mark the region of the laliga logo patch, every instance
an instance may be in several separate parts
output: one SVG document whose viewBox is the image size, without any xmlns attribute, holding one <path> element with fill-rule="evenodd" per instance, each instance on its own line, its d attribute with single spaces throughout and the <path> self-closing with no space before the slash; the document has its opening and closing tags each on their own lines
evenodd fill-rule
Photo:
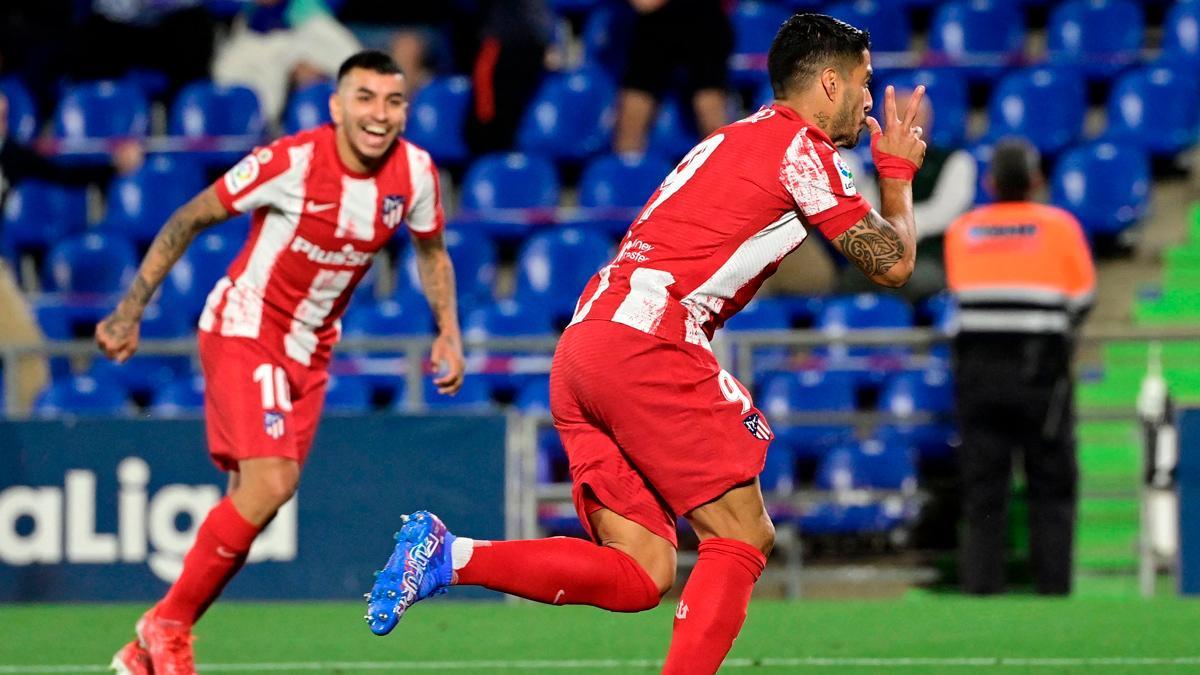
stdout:
<svg viewBox="0 0 1200 675">
<path fill-rule="evenodd" d="M 382 219 L 385 225 L 390 229 L 394 229 L 401 221 L 404 214 L 405 196 L 401 195 L 389 195 L 384 197 L 382 205 Z"/>
<path fill-rule="evenodd" d="M 772 431 L 766 421 L 757 413 L 752 413 L 743 419 L 743 423 L 752 436 L 763 441 L 770 441 L 773 437 Z"/>
<path fill-rule="evenodd" d="M 259 174 L 260 168 L 259 159 L 253 155 L 249 155 L 242 160 L 225 174 L 224 180 L 226 188 L 231 195 L 236 194 L 253 183 Z"/>
<path fill-rule="evenodd" d="M 851 196 L 856 194 L 856 189 L 853 175 L 840 156 L 836 151 L 833 155 L 833 162 L 836 169 L 845 194 Z"/>
</svg>

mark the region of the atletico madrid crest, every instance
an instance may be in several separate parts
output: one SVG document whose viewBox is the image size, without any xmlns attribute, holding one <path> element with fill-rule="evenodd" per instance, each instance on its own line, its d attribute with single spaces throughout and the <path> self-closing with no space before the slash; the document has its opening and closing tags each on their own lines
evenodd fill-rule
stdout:
<svg viewBox="0 0 1200 675">
<path fill-rule="evenodd" d="M 264 414 L 264 429 L 267 435 L 273 439 L 280 439 L 284 433 L 284 417 L 281 412 L 269 411 Z"/>
<path fill-rule="evenodd" d="M 749 432 L 756 438 L 763 441 L 770 441 L 773 437 L 772 431 L 766 421 L 757 413 L 752 413 L 743 419 L 743 423 Z"/>
<path fill-rule="evenodd" d="M 401 195 L 389 195 L 384 197 L 382 208 L 382 219 L 385 225 L 390 229 L 394 229 L 402 220 L 404 213 L 405 196 Z"/>
</svg>

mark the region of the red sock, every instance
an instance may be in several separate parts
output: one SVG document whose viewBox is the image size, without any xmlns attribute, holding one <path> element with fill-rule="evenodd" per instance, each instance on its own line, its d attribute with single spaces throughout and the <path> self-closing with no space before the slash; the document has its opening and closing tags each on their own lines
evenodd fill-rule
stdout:
<svg viewBox="0 0 1200 675">
<path fill-rule="evenodd" d="M 457 583 L 480 586 L 544 603 L 559 605 L 589 605 L 617 612 L 632 612 L 643 611 L 657 606 L 660 595 L 654 582 L 634 559 L 622 551 L 575 538 L 554 537 L 540 540 L 477 542 L 469 560 L 461 569 L 456 570 Z"/>
<path fill-rule="evenodd" d="M 260 530 L 237 512 L 230 499 L 226 496 L 211 510 L 200 527 L 194 544 L 185 557 L 181 575 L 157 606 L 155 617 L 182 622 L 189 625 L 196 622 L 212 602 L 218 597 L 225 586 L 243 565 L 252 543 Z"/>
<path fill-rule="evenodd" d="M 733 539 L 711 538 L 700 543 L 698 560 L 685 586 L 677 609 L 670 649 L 663 670 L 664 674 L 688 674 L 715 673 L 731 647 L 745 619 L 752 589 L 766 565 L 766 557 L 755 547 Z"/>
</svg>

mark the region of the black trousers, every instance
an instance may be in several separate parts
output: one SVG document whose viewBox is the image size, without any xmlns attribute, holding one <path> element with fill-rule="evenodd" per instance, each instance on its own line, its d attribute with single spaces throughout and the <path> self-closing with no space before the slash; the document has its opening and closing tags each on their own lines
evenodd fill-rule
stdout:
<svg viewBox="0 0 1200 675">
<path fill-rule="evenodd" d="M 1037 592 L 1045 594 L 1070 593 L 1078 484 L 1070 340 L 1058 335 L 963 333 L 955 341 L 956 398 L 962 433 L 962 460 L 965 524 L 961 549 L 961 573 L 964 592 L 976 594 L 1000 593 L 1005 589 L 1005 555 L 1014 453 L 1022 456 L 1028 488 L 1030 519 L 1030 560 Z"/>
</svg>

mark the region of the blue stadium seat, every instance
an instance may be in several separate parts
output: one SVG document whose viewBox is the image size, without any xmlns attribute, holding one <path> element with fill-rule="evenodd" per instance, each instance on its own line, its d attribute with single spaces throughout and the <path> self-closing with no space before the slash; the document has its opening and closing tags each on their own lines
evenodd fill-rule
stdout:
<svg viewBox="0 0 1200 675">
<path fill-rule="evenodd" d="M 434 78 L 414 96 L 409 111 L 405 138 L 428 151 L 437 163 L 452 165 L 459 164 L 469 158 L 469 152 L 465 139 L 465 125 L 470 104 L 471 90 L 469 80 L 461 75 Z"/>
<path fill-rule="evenodd" d="M 100 139 L 123 137 L 140 137 L 147 134 L 149 122 L 149 105 L 142 91 L 129 83 L 113 81 L 101 81 L 76 85 L 68 88 L 60 102 L 54 117 L 54 133 L 59 139 L 70 140 Z"/>
<path fill-rule="evenodd" d="M 230 264 L 236 257 L 244 242 L 233 238 L 215 230 L 209 230 L 200 234 L 171 269 L 162 288 L 162 302 L 188 317 L 193 321 L 199 317 L 208 296 L 219 279 L 224 276 Z"/>
<path fill-rule="evenodd" d="M 926 369 L 901 371 L 893 375 L 884 385 L 880 395 L 879 406 L 880 410 L 902 419 L 884 426 L 882 437 L 900 440 L 916 448 L 922 456 L 947 456 L 955 435 L 955 427 L 951 417 L 954 410 L 954 391 L 949 372 L 945 368 L 934 367 Z M 908 419 L 924 412 L 941 418 L 930 422 L 915 423 Z"/>
<path fill-rule="evenodd" d="M 179 93 L 172 106 L 169 118 L 168 131 L 172 135 L 192 139 L 201 139 L 214 136 L 249 136 L 247 147 L 228 149 L 203 148 L 188 153 L 199 161 L 209 165 L 219 165 L 223 167 L 237 161 L 263 135 L 265 127 L 257 96 L 254 91 L 244 86 L 220 86 L 208 81 L 201 81 L 190 84 Z"/>
<path fill-rule="evenodd" d="M 1163 24 L 1163 56 L 1168 60 L 1189 65 L 1193 68 L 1200 67 L 1200 2 L 1176 2 L 1168 11 Z"/>
<path fill-rule="evenodd" d="M 690 106 L 685 106 L 676 96 L 669 96 L 661 101 L 647 141 L 647 152 L 674 162 L 686 155 L 701 138 L 696 128 Z"/>
<path fill-rule="evenodd" d="M 35 416 L 45 418 L 59 417 L 66 415 L 101 416 L 124 415 L 132 412 L 132 408 L 128 400 L 127 393 L 118 381 L 101 380 L 85 375 L 79 375 L 55 380 L 39 394 L 34 404 L 33 411 Z"/>
<path fill-rule="evenodd" d="M 329 98 L 334 90 L 334 84 L 330 82 L 319 82 L 296 91 L 291 94 L 283 114 L 283 126 L 285 133 L 292 134 L 305 129 L 310 129 L 331 121 L 329 110 Z"/>
<path fill-rule="evenodd" d="M 843 371 L 804 370 L 797 372 L 783 372 L 768 376 L 758 385 L 755 401 L 758 408 L 766 413 L 779 441 L 791 448 L 799 459 L 819 456 L 825 449 L 853 437 L 853 427 L 848 424 L 789 424 L 783 420 L 791 412 L 851 412 L 856 407 L 856 376 Z"/>
<path fill-rule="evenodd" d="M 483 233 L 465 233 L 459 229 L 447 229 L 444 234 L 445 242 L 453 264 L 459 296 L 491 297 L 496 278 L 498 255 L 494 243 Z M 417 266 L 415 246 L 408 246 L 403 255 L 403 263 L 397 271 L 398 275 L 395 287 L 397 291 L 420 291 L 421 287 Z"/>
<path fill-rule="evenodd" d="M 583 219 L 613 234 L 623 234 L 651 195 L 673 168 L 667 161 L 651 154 L 609 154 L 594 159 L 585 167 L 580 181 L 579 194 L 580 206 L 594 211 Z"/>
<path fill-rule="evenodd" d="M 148 245 L 172 213 L 188 201 L 205 186 L 206 180 L 200 168 L 187 158 L 160 155 L 151 157 L 135 173 L 114 179 L 108 188 L 106 216 L 100 224 L 101 229 L 126 236 L 140 246 Z"/>
<path fill-rule="evenodd" d="M 1069 0 L 1055 8 L 1051 14 L 1047 31 L 1049 60 L 1057 65 L 1077 68 L 1089 78 L 1106 78 L 1138 60 L 1143 39 L 1144 21 L 1141 8 L 1137 4 L 1123 0 Z"/>
<path fill-rule="evenodd" d="M 1020 8 L 1007 0 L 957 0 L 942 4 L 936 9 L 929 33 L 929 61 L 934 65 L 960 67 L 969 77 L 991 79 L 999 75 L 1006 67 L 1019 61 L 1025 41 L 1025 27 Z"/>
<path fill-rule="evenodd" d="M 556 324 L 564 325 L 570 319 L 580 295 L 591 276 L 612 260 L 613 252 L 610 242 L 597 233 L 578 228 L 559 227 L 538 233 L 528 239 L 518 252 L 516 290 L 515 297 L 525 303 L 540 303 Z"/>
<path fill-rule="evenodd" d="M 729 319 L 724 329 L 736 332 L 742 331 L 785 330 L 791 328 L 788 306 L 786 302 L 774 297 L 763 297 L 754 299 L 739 312 Z"/>
<path fill-rule="evenodd" d="M 829 298 L 824 302 L 815 322 L 815 327 L 833 336 L 842 335 L 849 331 L 865 329 L 894 329 L 909 328 L 913 326 L 913 310 L 905 301 L 895 296 L 866 293 Z M 907 353 L 907 349 L 902 347 L 888 347 L 832 345 L 827 349 L 817 349 L 816 353 L 825 353 L 835 358 L 847 356 L 860 357 L 881 354 L 901 355 Z"/>
<path fill-rule="evenodd" d="M 151 355 L 139 353 L 124 363 L 120 364 L 105 358 L 98 357 L 93 360 L 88 374 L 101 379 L 111 379 L 121 382 L 129 394 L 144 400 L 153 400 L 155 392 L 172 382 L 192 375 L 191 356 Z M 189 338 L 194 334 L 194 324 L 172 307 L 156 302 L 146 307 L 140 328 L 140 338 L 148 340 L 163 340 Z M 112 307 L 110 303 L 96 307 L 106 312 Z M 98 314 L 88 319 L 97 320 L 102 317 Z"/>
<path fill-rule="evenodd" d="M 1132 71 L 1120 77 L 1110 94 L 1108 102 L 1108 126 L 1104 137 L 1138 146 L 1157 156 L 1172 156 L 1200 142 L 1200 90 L 1197 86 L 1197 73 L 1161 66 L 1155 66 Z"/>
<path fill-rule="evenodd" d="M 945 147 L 956 147 L 966 135 L 967 120 L 970 107 L 969 103 L 967 85 L 960 73 L 951 69 L 919 69 L 915 70 L 899 71 L 882 78 L 877 78 L 879 82 L 873 94 L 875 111 L 883 110 L 884 92 L 887 85 L 892 85 L 899 91 L 912 90 L 920 84 L 926 87 L 926 96 L 931 103 L 934 117 L 932 128 L 925 131 L 933 144 Z"/>
<path fill-rule="evenodd" d="M 345 337 L 385 337 L 430 335 L 433 331 L 433 321 L 432 314 L 424 297 L 414 291 L 374 302 L 363 302 L 364 298 L 353 303 L 342 318 L 342 332 Z"/>
<path fill-rule="evenodd" d="M 1006 136 L 1024 136 L 1043 153 L 1056 153 L 1081 137 L 1087 105 L 1085 85 L 1079 75 L 1071 70 L 1041 67 L 1014 72 L 1005 77 L 994 91 L 989 106 L 989 127 L 986 139 L 994 141 Z"/>
<path fill-rule="evenodd" d="M 3 217 L 0 221 L 0 231 L 3 237 L 3 253 L 15 259 L 28 252 L 45 251 L 49 246 L 66 238 L 81 233 L 85 229 L 87 217 L 87 204 L 85 191 L 28 179 L 15 186 L 9 193 L 4 203 Z"/>
<path fill-rule="evenodd" d="M 539 154 L 564 162 L 580 162 L 607 149 L 611 143 L 615 111 L 616 86 L 604 70 L 584 68 L 576 71 L 552 75 L 546 78 L 525 111 L 517 135 L 517 145 L 523 152 Z"/>
<path fill-rule="evenodd" d="M 488 412 L 494 406 L 485 379 L 469 376 L 464 379 L 462 387 L 454 396 L 440 394 L 430 378 L 424 378 L 424 402 L 429 409 L 435 411 L 466 412 Z"/>
<path fill-rule="evenodd" d="M 0 94 L 4 95 L 8 103 L 7 124 L 8 132 L 18 143 L 26 144 L 32 141 L 37 135 L 37 122 L 36 109 L 31 95 L 21 82 L 13 78 L 0 79 Z"/>
<path fill-rule="evenodd" d="M 736 4 L 731 19 L 734 36 L 734 46 L 730 61 L 730 72 L 736 85 L 750 84 L 758 81 L 766 68 L 766 57 L 767 51 L 780 27 L 791 14 L 788 10 L 773 3 L 754 0 L 744 0 Z"/>
<path fill-rule="evenodd" d="M 866 486 L 875 489 L 914 492 L 917 482 L 917 475 L 915 461 L 910 447 L 904 444 L 873 439 L 867 439 L 854 446 L 858 456 L 857 465 L 862 474 Z"/>
<path fill-rule="evenodd" d="M 101 294 L 113 293 L 123 290 L 133 278 L 138 260 L 135 250 L 127 240 L 119 236 L 96 233 L 89 233 L 61 241 L 52 247 L 47 259 L 47 265 L 52 283 L 52 290 L 74 293 Z"/>
<path fill-rule="evenodd" d="M 826 8 L 823 12 L 860 29 L 868 31 L 871 37 L 871 51 L 873 64 L 877 61 L 880 53 L 895 52 L 908 52 L 911 38 L 911 30 L 907 14 L 901 6 L 893 0 L 889 1 L 873 0 L 856 0 L 845 2 L 839 2 Z"/>
<path fill-rule="evenodd" d="M 1151 173 L 1148 159 L 1143 151 L 1135 147 L 1107 142 L 1095 142 L 1070 150 L 1056 164 L 1051 181 L 1051 199 L 1053 203 L 1073 213 L 1080 221 L 1089 235 L 1115 235 L 1135 225 L 1145 214 L 1150 202 Z"/>
<path fill-rule="evenodd" d="M 532 378 L 522 387 L 514 402 L 515 407 L 524 414 L 550 415 L 550 399 L 549 376 Z"/>
<path fill-rule="evenodd" d="M 324 407 L 326 412 L 365 413 L 371 410 L 372 389 L 369 380 L 363 376 L 351 375 L 331 375 L 327 386 Z"/>
<path fill-rule="evenodd" d="M 470 211 L 476 225 L 503 238 L 516 236 L 524 232 L 531 223 L 549 220 L 559 201 L 559 180 L 553 164 L 544 157 L 519 153 L 488 154 L 477 159 L 468 169 L 461 188 L 461 205 L 463 210 Z"/>
<path fill-rule="evenodd" d="M 994 154 L 994 141 L 985 137 L 970 145 L 966 148 L 976 163 L 975 205 L 981 205 L 993 202 L 993 197 L 988 186 L 987 178 L 992 158 Z"/>
<path fill-rule="evenodd" d="M 625 71 L 629 46 L 630 35 L 635 14 L 627 2 L 604 4 L 589 13 L 582 27 L 583 63 L 588 66 L 602 68 L 616 79 Z"/>
<path fill-rule="evenodd" d="M 463 324 L 464 335 L 469 338 L 478 339 L 489 337 L 505 337 L 553 334 L 554 328 L 549 316 L 536 301 L 528 302 L 517 299 L 501 299 L 489 305 L 476 308 L 466 314 Z"/>
<path fill-rule="evenodd" d="M 191 376 L 177 379 L 154 391 L 149 409 L 153 417 L 165 417 L 169 418 L 187 416 L 195 416 L 203 413 L 204 403 L 204 378 L 200 376 Z"/>
</svg>

